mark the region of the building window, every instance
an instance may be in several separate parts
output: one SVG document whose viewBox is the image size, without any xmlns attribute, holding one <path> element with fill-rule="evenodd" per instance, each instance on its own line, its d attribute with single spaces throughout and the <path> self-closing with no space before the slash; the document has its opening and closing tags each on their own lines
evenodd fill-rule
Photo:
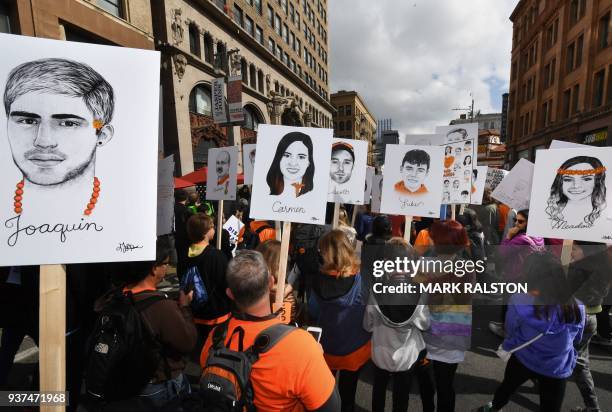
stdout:
<svg viewBox="0 0 612 412">
<path fill-rule="evenodd" d="M 260 70 L 258 70 L 257 75 L 257 82 L 258 90 L 260 93 L 264 93 L 264 76 L 262 71 Z"/>
<path fill-rule="evenodd" d="M 351 120 L 347 120 L 346 123 L 346 130 L 348 131 L 352 131 L 351 126 Z M 348 109 L 351 106 L 347 106 Z"/>
<path fill-rule="evenodd" d="M 101 8 L 113 15 L 122 19 L 123 15 L 122 4 L 122 0 L 96 0 L 96 4 Z"/>
<path fill-rule="evenodd" d="M 269 38 L 268 41 L 268 49 L 273 55 L 275 52 L 275 43 L 273 39 L 271 38 Z"/>
<path fill-rule="evenodd" d="M 221 69 L 225 71 L 227 58 L 226 53 L 226 47 L 223 42 L 218 42 L 217 45 L 217 53 L 215 57 L 215 66 Z"/>
<path fill-rule="evenodd" d="M 563 92 L 563 98 L 562 115 L 564 119 L 565 119 L 569 118 L 570 112 L 571 89 L 568 89 Z"/>
<path fill-rule="evenodd" d="M 556 59 L 552 59 L 544 68 L 543 73 L 543 88 L 545 89 L 549 87 L 553 84 L 554 84 L 554 75 L 556 63 Z"/>
<path fill-rule="evenodd" d="M 283 57 L 283 63 L 284 63 L 288 66 L 290 65 L 290 61 L 289 56 L 287 52 L 284 52 Z"/>
<path fill-rule="evenodd" d="M 609 66 L 608 67 L 608 74 L 607 93 L 607 103 L 612 103 L 612 65 L 611 65 Z"/>
<path fill-rule="evenodd" d="M 204 49 L 205 61 L 212 64 L 214 51 L 213 53 L 213 41 L 211 36 L 209 33 L 205 33 L 204 38 Z"/>
<path fill-rule="evenodd" d="M 233 10 L 233 16 L 235 23 L 242 27 L 244 25 L 243 18 L 243 14 L 242 9 L 235 4 L 234 3 Z"/>
<path fill-rule="evenodd" d="M 250 86 L 254 89 L 256 89 L 257 81 L 256 71 L 255 66 L 251 64 L 249 67 Z"/>
<path fill-rule="evenodd" d="M 295 24 L 295 8 L 293 4 L 289 4 L 289 16 L 291 21 Z"/>
<path fill-rule="evenodd" d="M 574 68 L 576 68 L 580 66 L 582 61 L 583 45 L 584 36 L 580 35 L 577 40 L 576 45 L 576 55 Z"/>
<path fill-rule="evenodd" d="M 0 32 L 5 33 L 11 33 L 10 22 L 8 5 L 5 3 L 0 3 Z"/>
<path fill-rule="evenodd" d="M 549 117 L 551 108 L 550 106 L 551 102 L 547 100 L 542 106 L 542 116 L 541 123 L 543 127 L 544 127 L 548 126 L 549 122 Z"/>
<path fill-rule="evenodd" d="M 243 128 L 251 130 L 256 131 L 258 130 L 258 126 L 261 122 L 257 113 L 254 109 L 247 105 L 243 110 L 245 117 L 245 122 Z"/>
<path fill-rule="evenodd" d="M 570 73 L 574 68 L 574 61 L 575 47 L 575 43 L 571 43 L 567 48 L 566 53 L 566 73 Z"/>
<path fill-rule="evenodd" d="M 248 85 L 248 66 L 246 61 L 243 57 L 243 59 L 241 59 L 241 72 L 242 82 L 247 85 Z"/>
<path fill-rule="evenodd" d="M 200 57 L 200 42 L 199 31 L 195 24 L 190 24 L 189 27 L 189 36 L 190 52 L 195 55 L 199 57 Z"/>
<path fill-rule="evenodd" d="M 349 116 L 352 114 L 352 107 L 349 105 L 347 105 L 346 108 L 346 115 Z"/>
<path fill-rule="evenodd" d="M 586 0 L 572 0 L 570 3 L 570 26 L 572 26 L 578 22 L 585 14 L 586 4 Z"/>
<path fill-rule="evenodd" d="M 281 6 L 283 10 L 286 15 L 288 14 L 288 4 L 287 0 L 281 0 Z"/>
<path fill-rule="evenodd" d="M 282 29 L 282 37 L 285 42 L 285 43 L 290 44 L 289 42 L 289 38 L 288 31 L 289 33 L 288 26 L 285 24 L 283 24 Z"/>
<path fill-rule="evenodd" d="M 339 124 L 339 131 L 344 131 L 344 121 L 340 121 Z"/>
<path fill-rule="evenodd" d="M 262 13 L 262 4 L 261 0 L 254 0 L 254 6 L 257 11 L 261 16 Z"/>
<path fill-rule="evenodd" d="M 246 32 L 250 34 L 250 35 L 254 37 L 254 27 L 253 20 L 247 16 L 245 19 L 245 25 L 244 27 Z"/>
<path fill-rule="evenodd" d="M 343 106 L 339 106 L 338 111 L 338 115 L 340 116 L 344 116 L 345 114 L 345 107 Z"/>
<path fill-rule="evenodd" d="M 263 29 L 258 26 L 256 26 L 255 29 L 255 38 L 257 42 L 263 45 Z"/>
<path fill-rule="evenodd" d="M 189 97 L 189 111 L 195 113 L 208 116 L 212 116 L 212 111 L 211 96 L 210 89 L 202 85 L 196 85 L 192 90 Z"/>
<path fill-rule="evenodd" d="M 280 61 L 282 58 L 283 53 L 281 48 L 278 44 L 276 47 L 276 56 Z"/>
<path fill-rule="evenodd" d="M 610 35 L 610 12 L 606 13 L 599 21 L 598 30 L 598 38 L 599 48 L 604 49 L 610 45 L 609 33 Z"/>
<path fill-rule="evenodd" d="M 281 36 L 281 20 L 279 15 L 277 14 L 276 13 L 275 18 L 274 29 L 279 36 Z"/>
<path fill-rule="evenodd" d="M 593 107 L 598 107 L 603 104 L 604 90 L 605 69 L 603 69 L 594 74 L 594 84 L 593 103 Z"/>
<path fill-rule="evenodd" d="M 573 89 L 572 94 L 572 114 L 578 113 L 579 111 L 579 89 L 580 89 L 578 84 L 576 84 Z"/>
<path fill-rule="evenodd" d="M 557 41 L 558 23 L 558 19 L 554 19 L 556 20 L 551 24 L 550 24 L 546 30 L 546 35 L 545 39 L 546 43 L 546 49 L 550 49 L 556 42 Z"/>
<path fill-rule="evenodd" d="M 274 13 L 273 9 L 269 6 L 268 5 L 267 13 L 267 17 L 268 23 L 270 26 L 270 27 L 274 28 Z"/>
</svg>

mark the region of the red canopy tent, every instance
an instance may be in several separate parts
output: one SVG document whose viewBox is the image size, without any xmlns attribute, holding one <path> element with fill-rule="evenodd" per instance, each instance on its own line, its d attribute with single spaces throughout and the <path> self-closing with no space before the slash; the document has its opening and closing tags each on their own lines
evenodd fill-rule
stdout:
<svg viewBox="0 0 612 412">
<path fill-rule="evenodd" d="M 175 177 L 175 189 L 178 189 L 195 186 L 195 185 L 202 184 L 206 182 L 207 172 L 207 166 L 199 169 L 180 177 Z M 244 174 L 238 174 L 237 179 L 237 184 L 244 184 Z"/>
</svg>

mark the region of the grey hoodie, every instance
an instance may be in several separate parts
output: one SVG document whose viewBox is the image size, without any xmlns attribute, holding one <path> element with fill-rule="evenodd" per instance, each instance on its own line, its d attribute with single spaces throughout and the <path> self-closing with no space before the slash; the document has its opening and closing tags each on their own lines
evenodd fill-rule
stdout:
<svg viewBox="0 0 612 412">
<path fill-rule="evenodd" d="M 397 322 L 389 319 L 389 315 L 385 315 L 372 294 L 366 309 L 363 323 L 364 329 L 372 333 L 372 360 L 377 367 L 392 372 L 405 371 L 411 368 L 421 352 L 426 346 L 421 331 L 429 329 L 430 321 L 429 311 L 427 305 L 416 305 L 411 315 L 405 320 Z"/>
</svg>

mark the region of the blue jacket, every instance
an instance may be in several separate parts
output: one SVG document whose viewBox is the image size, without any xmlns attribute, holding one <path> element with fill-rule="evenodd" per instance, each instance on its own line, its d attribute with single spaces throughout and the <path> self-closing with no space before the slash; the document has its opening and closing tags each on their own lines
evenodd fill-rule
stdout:
<svg viewBox="0 0 612 412">
<path fill-rule="evenodd" d="M 534 306 L 535 298 L 527 294 L 516 294 L 510 300 L 508 310 L 505 321 L 506 337 L 503 343 L 504 350 L 508 351 L 528 341 L 541 333 L 545 334 L 528 346 L 514 353 L 518 360 L 527 368 L 542 375 L 555 378 L 566 378 L 571 375 L 576 364 L 577 353 L 573 345 L 581 340 L 585 322 L 585 312 L 584 305 L 580 304 L 581 322 L 569 324 L 562 322 L 560 306 L 553 312 L 549 319 L 539 319 L 535 317 Z"/>
</svg>

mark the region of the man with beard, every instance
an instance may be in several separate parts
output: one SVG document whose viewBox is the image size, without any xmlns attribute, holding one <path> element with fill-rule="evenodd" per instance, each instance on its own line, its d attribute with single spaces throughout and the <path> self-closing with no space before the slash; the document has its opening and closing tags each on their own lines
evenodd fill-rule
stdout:
<svg viewBox="0 0 612 412">
<path fill-rule="evenodd" d="M 344 194 L 343 190 L 349 190 L 345 188 L 345 184 L 350 180 L 354 166 L 355 158 L 353 147 L 349 144 L 344 142 L 339 142 L 332 145 L 330 176 L 332 183 L 331 193 L 336 194 Z"/>
</svg>

